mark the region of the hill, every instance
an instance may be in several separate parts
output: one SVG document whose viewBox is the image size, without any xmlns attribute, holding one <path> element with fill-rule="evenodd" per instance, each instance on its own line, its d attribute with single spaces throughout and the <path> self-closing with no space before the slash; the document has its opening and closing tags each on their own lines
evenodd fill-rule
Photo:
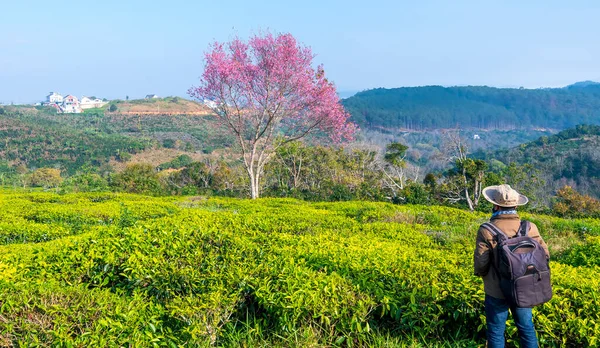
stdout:
<svg viewBox="0 0 600 348">
<path fill-rule="evenodd" d="M 148 158 L 144 152 L 150 151 L 156 160 L 164 159 L 168 161 L 184 153 L 196 159 L 202 154 L 210 154 L 213 150 L 225 147 L 227 142 L 226 137 L 216 131 L 211 116 L 207 116 L 204 111 L 194 112 L 202 108 L 199 104 L 183 100 L 177 101 L 171 110 L 174 114 L 165 113 L 151 114 L 146 110 L 172 102 L 168 100 L 155 100 L 132 105 L 130 114 L 105 112 L 97 109 L 81 114 L 58 114 L 52 108 L 24 106 L 7 106 L 0 108 L 0 134 L 4 138 L 0 145 L 0 173 L 13 175 L 16 167 L 21 166 L 31 169 L 46 167 L 60 168 L 65 175 L 72 175 L 82 168 L 92 169 L 96 170 L 109 163 L 118 168 L 122 168 L 132 155 L 135 163 L 137 158 Z M 144 108 L 134 108 L 140 105 Z"/>
<path fill-rule="evenodd" d="M 484 344 L 483 284 L 472 273 L 472 251 L 477 226 L 488 217 L 448 208 L 361 202 L 329 203 L 309 203 L 288 199 L 241 200 L 218 198 L 160 198 L 102 193 L 72 195 L 0 193 L 0 288 L 0 346 L 245 346 L 249 347 L 384 346 L 472 347 Z M 598 343 L 600 258 L 598 251 L 600 228 L 599 220 L 565 220 L 551 217 L 524 214 L 541 228 L 552 253 L 554 299 L 538 309 L 535 318 L 541 346 L 594 346 Z M 516 330 L 506 330 L 510 345 L 516 342 Z"/>
<path fill-rule="evenodd" d="M 520 164 L 528 164 L 537 169 L 547 184 L 545 189 L 552 192 L 566 185 L 572 186 L 580 192 L 598 198 L 600 197 L 600 155 L 597 150 L 600 146 L 600 126 L 588 125 L 581 125 L 574 128 L 565 130 L 551 136 L 543 136 L 534 141 L 526 143 L 511 149 L 485 153 L 485 152 L 476 153 L 475 157 L 486 159 L 497 159 L 507 164 L 513 162 Z"/>
<path fill-rule="evenodd" d="M 583 81 L 577 82 L 566 87 L 564 88 L 578 88 L 591 86 L 600 85 L 600 83 L 598 82 L 587 80 L 585 81 Z"/>
<path fill-rule="evenodd" d="M 87 127 L 78 129 L 36 115 L 10 114 L 0 115 L 0 135 L 3 139 L 0 143 L 0 171 L 4 183 L 5 174 L 12 175 L 19 167 L 32 169 L 44 167 L 59 167 L 67 174 L 73 174 L 78 170 L 84 167 L 94 167 L 98 168 L 108 163 L 111 158 L 138 153 L 149 147 L 152 143 L 146 138 L 133 138 L 118 134 L 105 132 L 97 132 Z"/>
<path fill-rule="evenodd" d="M 354 121 L 363 127 L 379 129 L 384 128 L 417 130 L 426 129 L 452 128 L 505 129 L 515 128 L 524 129 L 564 129 L 580 124 L 600 124 L 600 84 L 587 82 L 574 85 L 567 88 L 525 89 L 496 88 L 481 86 L 455 87 L 428 86 L 424 87 L 410 87 L 389 89 L 379 88 L 361 92 L 352 97 L 343 100 L 343 104 L 351 114 Z"/>
<path fill-rule="evenodd" d="M 115 105 L 117 109 L 114 113 L 126 115 L 130 114 L 135 115 L 141 114 L 146 115 L 211 115 L 211 110 L 205 106 L 197 102 L 178 97 L 168 97 L 166 98 L 145 99 L 122 101 L 124 100 L 116 100 L 103 107 L 104 110 L 109 110 L 111 105 Z"/>
</svg>

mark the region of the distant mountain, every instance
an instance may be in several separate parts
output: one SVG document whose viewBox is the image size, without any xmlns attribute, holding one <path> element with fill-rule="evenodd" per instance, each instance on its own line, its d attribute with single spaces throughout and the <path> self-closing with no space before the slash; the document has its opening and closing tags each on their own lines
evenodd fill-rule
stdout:
<svg viewBox="0 0 600 348">
<path fill-rule="evenodd" d="M 352 97 L 343 100 L 343 104 L 351 114 L 354 121 L 364 128 L 400 128 L 412 130 L 420 130 L 461 127 L 466 128 L 489 129 L 564 129 L 580 124 L 600 124 L 600 83 L 585 81 L 563 88 L 526 89 L 522 88 L 497 88 L 482 86 L 448 87 L 437 86 L 411 87 L 388 89 L 380 88 L 360 92 Z"/>
<path fill-rule="evenodd" d="M 592 80 L 587 80 L 585 81 L 581 81 L 567 86 L 564 88 L 581 88 L 591 86 L 595 86 L 600 85 L 600 82 L 590 81 Z"/>
</svg>

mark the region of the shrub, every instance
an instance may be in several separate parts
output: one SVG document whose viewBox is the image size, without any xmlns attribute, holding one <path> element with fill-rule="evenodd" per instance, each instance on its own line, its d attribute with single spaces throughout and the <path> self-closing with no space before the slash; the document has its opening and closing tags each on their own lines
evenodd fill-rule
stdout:
<svg viewBox="0 0 600 348">
<path fill-rule="evenodd" d="M 170 161 L 162 164 L 158 166 L 157 170 L 172 169 L 177 169 L 182 168 L 189 165 L 193 162 L 193 159 L 189 156 L 185 154 L 182 154 Z"/>
<path fill-rule="evenodd" d="M 593 266 L 600 266 L 600 237 L 589 237 L 587 241 L 583 244 L 574 246 L 567 251 L 561 256 L 560 261 L 563 263 L 568 264 L 574 266 L 584 266 L 588 267 Z"/>
<path fill-rule="evenodd" d="M 118 161 L 121 162 L 125 162 L 129 161 L 132 157 L 132 155 L 131 154 L 127 152 L 122 150 L 118 150 L 116 156 L 115 156 Z"/>
<path fill-rule="evenodd" d="M 28 179 L 29 184 L 32 186 L 42 187 L 45 188 L 56 187 L 61 184 L 63 180 L 59 173 L 61 173 L 59 169 L 51 168 L 40 168 L 31 173 Z"/>
<path fill-rule="evenodd" d="M 553 212 L 559 216 L 570 217 L 600 217 L 600 201 L 586 195 L 582 195 L 569 186 L 566 186 L 557 191 L 556 200 L 553 206 Z"/>
<path fill-rule="evenodd" d="M 164 139 L 162 143 L 164 148 L 170 148 L 172 149 L 176 147 L 176 141 L 173 139 Z"/>
<path fill-rule="evenodd" d="M 112 177 L 111 184 L 116 189 L 132 193 L 155 194 L 160 194 L 163 190 L 158 176 L 152 165 L 148 164 L 130 164 L 122 172 L 117 174 Z"/>
<path fill-rule="evenodd" d="M 90 192 L 107 191 L 109 188 L 107 180 L 97 174 L 89 173 L 79 173 L 75 175 L 68 178 L 62 183 L 61 187 L 64 192 Z"/>
<path fill-rule="evenodd" d="M 405 199 L 405 203 L 410 204 L 420 204 L 424 205 L 430 203 L 429 193 L 424 185 L 417 183 L 412 182 L 405 187 L 402 193 Z"/>
</svg>

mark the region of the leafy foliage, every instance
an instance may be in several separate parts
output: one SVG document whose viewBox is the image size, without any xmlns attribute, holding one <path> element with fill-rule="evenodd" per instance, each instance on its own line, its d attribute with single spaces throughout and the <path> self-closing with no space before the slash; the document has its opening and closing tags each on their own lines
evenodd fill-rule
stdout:
<svg viewBox="0 0 600 348">
<path fill-rule="evenodd" d="M 596 198 L 600 197 L 600 157 L 597 150 L 600 145 L 600 126 L 581 125 L 572 129 L 568 129 L 549 137 L 542 137 L 535 141 L 527 143 L 511 149 L 487 154 L 483 156 L 477 153 L 476 157 L 488 159 L 495 158 L 507 163 L 514 162 L 519 165 L 526 165 L 536 170 L 538 178 L 544 181 L 546 185 L 539 188 L 546 198 L 565 186 L 571 186 L 579 192 Z"/>
<path fill-rule="evenodd" d="M 182 168 L 191 164 L 193 161 L 191 157 L 185 154 L 178 156 L 174 159 L 166 163 L 161 164 L 157 169 L 159 170 L 170 169 L 177 169 Z"/>
<path fill-rule="evenodd" d="M 395 166 L 400 167 L 404 167 L 405 165 L 404 157 L 407 149 L 408 151 L 408 146 L 400 143 L 391 143 L 386 146 L 386 152 L 384 156 L 385 161 Z"/>
<path fill-rule="evenodd" d="M 355 149 L 333 148 L 322 146 L 309 146 L 299 142 L 295 142 L 279 148 L 275 157 L 267 167 L 264 190 L 266 195 L 301 198 L 311 200 L 349 200 L 354 199 L 383 200 L 388 192 L 383 187 L 381 181 L 383 174 L 377 167 L 377 161 L 376 152 L 367 150 Z"/>
<path fill-rule="evenodd" d="M 107 164 L 110 159 L 120 153 L 136 153 L 142 151 L 150 145 L 147 140 L 135 139 L 115 134 L 91 132 L 84 129 L 76 129 L 36 115 L 11 114 L 0 117 L 0 135 L 3 140 L 0 144 L 0 153 L 5 160 L 12 162 L 15 166 L 22 165 L 30 169 L 47 168 L 58 168 L 67 175 L 72 175 L 85 166 L 100 167 Z"/>
<path fill-rule="evenodd" d="M 600 237 L 589 237 L 585 243 L 576 245 L 564 253 L 563 257 L 561 258 L 561 262 L 574 266 L 578 266 L 589 267 L 598 266 L 600 269 Z"/>
<path fill-rule="evenodd" d="M 109 188 L 107 180 L 101 176 L 97 174 L 91 173 L 80 172 L 66 179 L 61 186 L 61 190 L 64 192 L 99 192 L 108 191 Z"/>
<path fill-rule="evenodd" d="M 35 186 L 47 188 L 52 187 L 57 187 L 63 180 L 61 177 L 59 169 L 51 168 L 41 168 L 36 170 L 29 176 L 28 180 L 31 186 Z"/>
<path fill-rule="evenodd" d="M 62 226 L 50 239 L 14 239 L 10 246 L 0 246 L 0 304 L 0 341 L 4 345 L 53 345 L 98 346 L 114 345 L 221 346 L 243 345 L 262 346 L 354 346 L 379 345 L 472 346 L 484 343 L 482 281 L 472 275 L 472 251 L 476 228 L 485 215 L 441 207 L 405 206 L 368 202 L 309 203 L 288 199 L 262 199 L 258 201 L 195 198 L 168 199 L 129 195 L 88 193 L 71 195 L 2 193 L 0 223 L 19 220 L 23 236 L 34 235 L 41 225 Z M 581 263 L 559 261 L 551 261 L 555 294 L 552 301 L 534 310 L 541 346 L 597 346 L 599 322 L 598 296 L 600 268 Z M 565 248 L 576 256 L 575 246 L 582 243 L 578 232 L 585 227 L 590 244 L 600 235 L 599 220 L 570 220 L 525 214 L 539 226 L 554 255 L 561 241 L 571 241 Z M 512 320 L 507 335 L 511 343 L 517 338 Z"/>
<path fill-rule="evenodd" d="M 157 194 L 161 194 L 161 185 L 157 173 L 151 165 L 145 164 L 132 164 L 127 166 L 125 170 L 115 175 L 112 179 L 111 184 L 119 190 L 132 193 Z"/>
<path fill-rule="evenodd" d="M 586 195 L 582 195 L 569 186 L 565 186 L 557 192 L 556 201 L 553 206 L 553 212 L 560 216 L 571 217 L 600 217 L 600 201 Z"/>
</svg>

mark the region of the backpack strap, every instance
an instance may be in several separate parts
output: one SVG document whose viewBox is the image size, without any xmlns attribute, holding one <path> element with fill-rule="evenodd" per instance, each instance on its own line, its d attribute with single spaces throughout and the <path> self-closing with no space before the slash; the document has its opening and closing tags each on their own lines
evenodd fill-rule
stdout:
<svg viewBox="0 0 600 348">
<path fill-rule="evenodd" d="M 525 236 L 527 236 L 531 228 L 531 224 L 530 222 L 526 220 L 522 220 L 519 228 L 518 235 Z"/>
<path fill-rule="evenodd" d="M 508 239 L 505 233 L 500 229 L 490 222 L 487 222 L 480 225 L 489 231 L 492 235 L 492 237 L 496 240 L 498 244 L 504 240 Z M 490 250 L 492 253 L 491 261 L 492 268 L 496 274 L 499 279 L 500 277 L 500 273 L 498 267 L 499 259 L 498 252 L 494 251 L 490 246 Z"/>
<path fill-rule="evenodd" d="M 492 236 L 497 238 L 499 242 L 501 238 L 506 239 L 508 238 L 504 232 L 493 224 L 489 222 L 487 222 L 481 225 L 485 228 L 492 234 Z"/>
</svg>

